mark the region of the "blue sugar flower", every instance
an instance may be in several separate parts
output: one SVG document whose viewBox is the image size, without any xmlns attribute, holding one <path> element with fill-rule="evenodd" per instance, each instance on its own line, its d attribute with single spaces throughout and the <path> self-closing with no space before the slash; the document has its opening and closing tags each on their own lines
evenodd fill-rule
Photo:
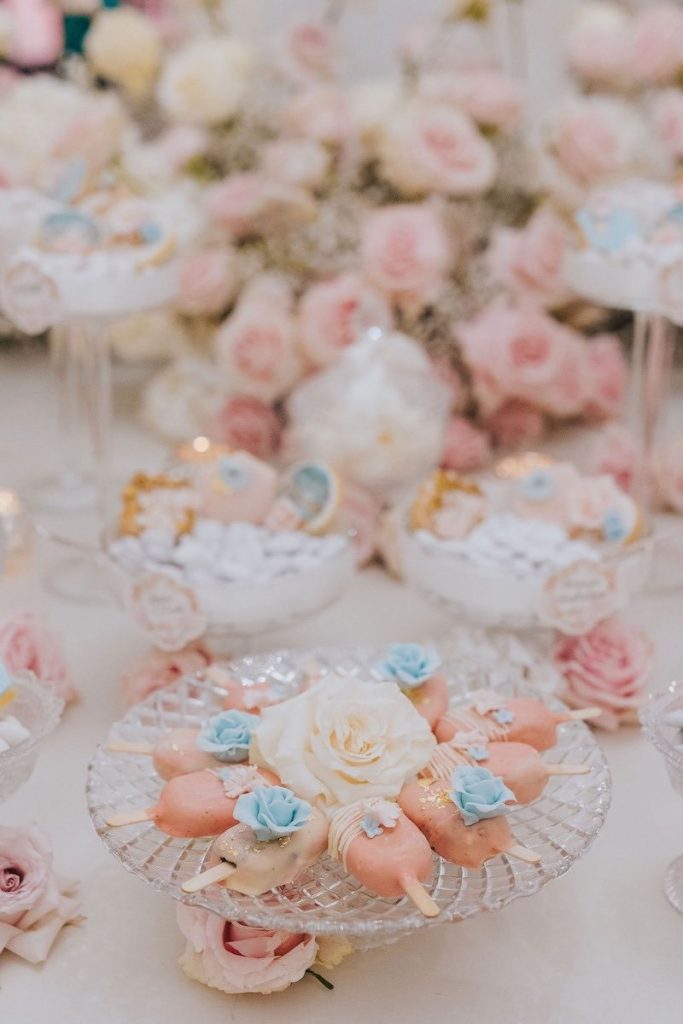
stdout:
<svg viewBox="0 0 683 1024">
<path fill-rule="evenodd" d="M 467 748 L 467 752 L 470 757 L 477 761 L 486 760 L 489 756 L 489 748 L 485 745 L 475 745 Z"/>
<path fill-rule="evenodd" d="M 536 469 L 529 473 L 520 480 L 518 486 L 520 493 L 528 500 L 534 502 L 542 502 L 547 500 L 553 496 L 555 488 L 553 477 L 546 469 Z"/>
<path fill-rule="evenodd" d="M 462 815 L 465 825 L 471 825 L 481 820 L 495 817 L 508 811 L 505 801 L 514 800 L 514 795 L 503 782 L 502 778 L 493 775 L 488 769 L 481 767 L 460 766 L 454 771 L 451 778 L 452 790 L 449 796 Z"/>
<path fill-rule="evenodd" d="M 509 725 L 514 721 L 515 717 L 514 712 L 507 708 L 501 708 L 493 711 L 492 716 L 497 723 L 501 725 Z"/>
<path fill-rule="evenodd" d="M 213 755 L 219 761 L 234 763 L 247 760 L 252 733 L 259 721 L 258 716 L 236 710 L 229 710 L 210 718 L 201 731 L 196 742 L 198 748 Z"/>
<path fill-rule="evenodd" d="M 441 659 L 437 652 L 414 643 L 393 644 L 389 649 L 386 658 L 375 665 L 375 671 L 385 679 L 396 681 L 401 687 L 410 689 L 418 687 L 432 677 L 441 664 Z"/>
<path fill-rule="evenodd" d="M 618 542 L 624 540 L 628 535 L 628 528 L 621 515 L 617 510 L 613 509 L 607 512 L 604 517 L 601 525 L 603 536 L 608 542 Z"/>
<path fill-rule="evenodd" d="M 264 842 L 287 836 L 300 829 L 309 821 L 312 811 L 311 804 L 297 797 L 290 789 L 279 786 L 255 788 L 251 793 L 243 794 L 238 798 L 234 811 L 234 816 L 237 821 L 252 828 L 258 841 Z"/>
<path fill-rule="evenodd" d="M 249 482 L 249 474 L 246 468 L 230 456 L 222 456 L 218 461 L 217 473 L 220 481 L 232 491 L 241 491 L 245 489 Z"/>
</svg>

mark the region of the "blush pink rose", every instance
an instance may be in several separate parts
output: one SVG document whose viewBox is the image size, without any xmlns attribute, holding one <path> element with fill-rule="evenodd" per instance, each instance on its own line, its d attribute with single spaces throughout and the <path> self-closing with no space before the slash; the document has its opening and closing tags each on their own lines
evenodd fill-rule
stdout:
<svg viewBox="0 0 683 1024">
<path fill-rule="evenodd" d="M 545 430 L 545 418 L 540 409 L 528 402 L 516 399 L 512 399 L 500 406 L 487 421 L 486 425 L 491 435 L 494 445 L 498 448 L 508 449 L 526 447 L 536 442 L 542 437 Z"/>
<path fill-rule="evenodd" d="M 639 464 L 638 448 L 633 434 L 623 424 L 613 423 L 601 430 L 595 439 L 591 457 L 591 471 L 596 474 L 611 476 L 620 488 L 627 494 L 632 493 Z"/>
<path fill-rule="evenodd" d="M 605 86 L 620 85 L 628 81 L 632 75 L 630 34 L 628 28 L 628 16 L 619 6 L 609 3 L 598 3 L 579 7 L 577 23 L 569 36 L 567 51 L 569 64 L 574 72 L 588 84 Z"/>
<path fill-rule="evenodd" d="M 187 947 L 180 960 L 181 967 L 190 978 L 229 994 L 256 993 L 264 994 L 283 990 L 302 978 L 316 958 L 317 944 L 313 937 L 305 934 L 294 934 L 252 927 L 236 922 L 225 921 L 217 915 L 203 909 L 180 904 L 177 908 L 178 925 L 187 942 Z"/>
<path fill-rule="evenodd" d="M 655 454 L 654 461 L 654 471 L 655 481 L 659 496 L 664 506 L 675 512 L 683 513 L 683 437 L 677 437 L 663 444 Z"/>
<path fill-rule="evenodd" d="M 399 109 L 389 120 L 380 136 L 378 147 L 382 174 L 389 183 L 411 198 L 433 192 L 459 197 L 479 195 L 489 190 L 495 181 L 497 166 L 496 155 L 491 145 L 480 133 L 470 117 L 465 113 L 448 105 L 423 102 L 412 102 Z"/>
<path fill-rule="evenodd" d="M 626 172 L 639 154 L 639 146 L 642 141 L 640 126 L 634 113 L 628 106 L 612 99 L 596 96 L 577 99 L 570 102 L 559 113 L 553 129 L 555 154 L 563 170 L 581 186 L 588 187 L 612 176 Z"/>
<path fill-rule="evenodd" d="M 616 336 L 604 334 L 596 337 L 588 343 L 586 351 L 587 365 L 587 391 L 584 408 L 584 412 L 587 416 L 597 419 L 604 419 L 617 416 L 623 405 L 628 385 L 629 369 L 620 341 Z"/>
<path fill-rule="evenodd" d="M 535 404 L 552 415 L 563 417 L 577 414 L 582 407 L 585 395 L 585 367 L 582 338 L 541 311 L 530 307 L 515 307 L 498 301 L 488 307 L 473 320 L 458 327 L 458 336 L 463 346 L 466 359 L 473 370 L 475 389 L 485 412 L 492 413 L 507 399 L 516 398 Z"/>
<path fill-rule="evenodd" d="M 244 296 L 235 312 L 225 320 L 217 333 L 215 342 L 218 367 L 227 388 L 232 391 L 253 396 L 268 404 L 284 396 L 303 374 L 303 364 L 298 352 L 294 319 L 288 311 L 274 304 L 268 305 Z"/>
<path fill-rule="evenodd" d="M 402 204 L 385 207 L 368 213 L 362 228 L 361 261 L 364 272 L 371 284 L 401 303 L 427 305 L 440 291 L 453 258 L 452 248 L 444 226 L 437 213 L 427 205 Z"/>
<path fill-rule="evenodd" d="M 225 310 L 235 291 L 237 282 L 236 278 L 235 257 L 232 249 L 226 246 L 212 246 L 200 250 L 189 255 L 184 261 L 181 272 L 180 293 L 177 305 L 181 313 L 190 316 L 214 316 Z"/>
<path fill-rule="evenodd" d="M 675 3 L 658 3 L 647 6 L 637 13 L 633 24 L 631 48 L 631 62 L 636 75 L 651 84 L 666 84 L 675 80 L 683 68 L 683 10 Z"/>
<path fill-rule="evenodd" d="M 489 462 L 492 454 L 488 437 L 486 433 L 472 424 L 469 420 L 462 416 L 453 416 L 447 424 L 445 433 L 444 446 L 440 461 L 441 467 L 465 473 L 479 469 Z"/>
<path fill-rule="evenodd" d="M 523 230 L 500 228 L 494 234 L 490 256 L 491 269 L 494 277 L 516 292 L 534 299 L 544 305 L 553 305 L 566 296 L 566 287 L 564 283 L 564 266 L 567 243 L 567 234 L 563 223 L 559 217 L 548 209 L 541 209 L 534 214 Z"/>
<path fill-rule="evenodd" d="M 392 310 L 386 298 L 373 289 L 359 274 L 346 273 L 329 280 L 312 284 L 302 298 L 299 310 L 300 340 L 303 351 L 312 364 L 317 367 L 327 366 L 335 361 L 344 349 L 373 325 L 388 330 L 393 324 Z"/>
<path fill-rule="evenodd" d="M 656 132 L 669 153 L 677 160 L 683 160 L 683 93 L 678 89 L 663 90 L 655 99 L 652 108 L 652 117 Z"/>
<path fill-rule="evenodd" d="M 302 91 L 289 102 L 283 113 L 283 126 L 290 134 L 314 140 L 327 145 L 341 146 L 348 142 L 351 134 L 351 113 L 348 97 L 339 89 L 330 85 L 316 85 Z"/>
<path fill-rule="evenodd" d="M 254 231 L 256 222 L 261 215 L 266 204 L 266 182 L 260 174 L 252 172 L 233 175 L 210 189 L 207 194 L 206 205 L 209 218 L 228 231 L 236 239 L 244 238 Z"/>
<path fill-rule="evenodd" d="M 294 26 L 288 34 L 285 44 L 288 69 L 294 72 L 297 77 L 304 79 L 312 79 L 329 78 L 333 75 L 338 57 L 338 39 L 334 31 L 323 21 L 306 21 Z"/>
<path fill-rule="evenodd" d="M 7 57 L 13 64 L 26 69 L 46 68 L 56 63 L 61 56 L 64 43 L 64 32 L 62 15 L 57 6 L 48 0 L 5 0 L 5 5 L 12 18 L 12 32 Z"/>
<path fill-rule="evenodd" d="M 592 722 L 603 728 L 615 731 L 621 722 L 637 722 L 636 711 L 644 695 L 652 664 L 652 643 L 644 632 L 631 624 L 612 618 L 601 622 L 582 637 L 559 637 L 554 652 L 554 661 L 564 680 L 565 691 L 563 697 L 572 708 L 600 707 L 603 714 Z"/>
<path fill-rule="evenodd" d="M 198 126 L 184 125 L 175 125 L 164 132 L 157 140 L 158 147 L 173 168 L 177 171 L 182 171 L 191 160 L 203 154 L 207 149 L 210 143 L 209 133 L 205 129 Z"/>
<path fill-rule="evenodd" d="M 26 670 L 33 672 L 40 681 L 51 688 L 67 703 L 77 700 L 80 695 L 71 682 L 62 644 L 57 634 L 44 623 L 40 616 L 30 610 L 15 610 L 0 617 L 0 659 L 11 674 Z"/>
<path fill-rule="evenodd" d="M 275 456 L 280 446 L 282 430 L 282 425 L 276 413 L 272 408 L 253 396 L 247 395 L 236 395 L 227 399 L 212 419 L 207 430 L 212 440 L 229 445 L 235 449 L 244 450 L 261 459 L 268 460 Z"/>
<path fill-rule="evenodd" d="M 121 689 L 123 705 L 126 709 L 140 702 L 152 693 L 174 683 L 184 676 L 193 674 L 206 668 L 212 661 L 211 654 L 196 641 L 179 651 L 170 653 L 157 650 L 152 650 L 137 661 L 124 675 L 121 680 Z"/>
<path fill-rule="evenodd" d="M 423 76 L 420 85 L 421 96 L 432 102 L 451 104 L 468 114 L 478 124 L 491 129 L 512 131 L 519 125 L 524 99 L 524 91 L 520 84 L 500 70 L 486 68 L 461 73 L 441 72 Z"/>
<path fill-rule="evenodd" d="M 0 827 L 0 953 L 7 950 L 32 963 L 40 963 L 46 960 L 58 934 L 65 925 L 79 919 L 79 907 L 75 895 L 75 885 L 57 877 L 53 871 L 51 843 L 46 833 L 35 827 L 21 829 Z"/>
</svg>

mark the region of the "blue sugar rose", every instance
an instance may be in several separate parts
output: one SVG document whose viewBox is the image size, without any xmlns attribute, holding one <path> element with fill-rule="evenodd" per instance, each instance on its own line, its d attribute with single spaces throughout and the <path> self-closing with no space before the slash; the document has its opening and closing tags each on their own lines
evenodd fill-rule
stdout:
<svg viewBox="0 0 683 1024">
<path fill-rule="evenodd" d="M 419 686 L 432 677 L 441 664 L 441 658 L 436 652 L 414 643 L 393 644 L 389 649 L 386 658 L 376 664 L 375 669 L 384 679 L 396 681 L 401 687 L 411 689 Z"/>
<path fill-rule="evenodd" d="M 505 801 L 514 800 L 514 795 L 503 782 L 502 778 L 493 775 L 488 769 L 481 767 L 460 766 L 454 771 L 451 778 L 452 790 L 449 796 L 462 815 L 465 825 L 471 825 L 481 820 L 495 817 L 508 811 Z"/>
<path fill-rule="evenodd" d="M 234 763 L 247 760 L 252 733 L 259 721 L 258 716 L 236 710 L 229 710 L 210 718 L 199 734 L 196 743 L 198 748 L 213 755 L 218 761 Z"/>
<path fill-rule="evenodd" d="M 603 519 L 601 526 L 604 539 L 610 542 L 618 542 L 626 539 L 629 533 L 627 525 L 619 512 L 613 509 L 607 512 Z"/>
<path fill-rule="evenodd" d="M 234 816 L 237 821 L 249 826 L 254 832 L 258 841 L 263 842 L 287 836 L 300 829 L 309 821 L 312 811 L 311 804 L 297 797 L 290 789 L 278 786 L 256 788 L 251 792 L 240 796 L 235 806 Z"/>
</svg>

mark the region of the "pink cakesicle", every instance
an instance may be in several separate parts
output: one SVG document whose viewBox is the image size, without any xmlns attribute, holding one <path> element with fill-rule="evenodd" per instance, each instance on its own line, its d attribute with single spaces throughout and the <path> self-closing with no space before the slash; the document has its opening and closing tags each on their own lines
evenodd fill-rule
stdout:
<svg viewBox="0 0 683 1024">
<path fill-rule="evenodd" d="M 485 862 L 501 853 L 505 853 L 530 863 L 537 863 L 541 857 L 516 843 L 504 815 L 482 819 L 470 825 L 466 825 L 457 807 L 451 798 L 444 782 L 423 780 L 405 785 L 399 797 L 399 803 L 406 816 L 419 828 L 433 850 L 446 860 L 465 868 L 480 868 Z"/>
<path fill-rule="evenodd" d="M 326 851 L 328 835 L 328 822 L 324 815 L 315 808 L 311 808 L 311 816 L 302 828 L 284 837 L 262 842 L 258 841 L 252 828 L 245 824 L 234 825 L 217 838 L 212 845 L 210 859 L 213 866 L 183 884 L 183 892 L 194 893 L 220 881 L 229 889 L 250 896 L 258 896 L 274 888 L 293 882 L 303 869 L 313 863 Z"/>
<path fill-rule="evenodd" d="M 485 743 L 477 753 L 487 752 L 487 757 L 474 757 L 467 751 L 478 749 L 457 747 L 450 743 L 442 743 L 438 745 L 429 763 L 420 774 L 423 779 L 448 783 L 454 770 L 461 765 L 479 765 L 486 768 L 495 776 L 501 777 L 506 785 L 513 793 L 518 804 L 529 804 L 541 795 L 549 779 L 555 776 L 588 774 L 592 769 L 587 765 L 555 764 L 543 762 L 537 750 L 528 744 L 512 742 Z"/>
<path fill-rule="evenodd" d="M 419 830 L 402 812 L 395 802 L 372 798 L 354 803 L 337 812 L 331 821 L 328 853 L 337 860 L 371 892 L 386 898 L 399 898 L 406 894 L 426 917 L 435 917 L 441 912 L 421 883 L 429 881 L 433 870 L 433 861 L 429 844 Z"/>
<path fill-rule="evenodd" d="M 439 742 L 449 742 L 459 733 L 477 733 L 486 741 L 514 741 L 529 744 L 542 753 L 555 745 L 557 738 L 557 725 L 568 722 L 589 720 L 598 716 L 601 712 L 596 708 L 588 708 L 581 710 L 558 713 L 549 709 L 539 700 L 531 698 L 506 698 L 488 692 L 470 705 L 451 709 L 444 714 L 436 725 L 434 731 Z"/>
<path fill-rule="evenodd" d="M 437 723 L 447 711 L 449 703 L 449 692 L 446 677 L 440 674 L 435 674 L 418 687 L 410 689 L 403 689 L 403 693 L 410 699 L 418 713 L 428 721 L 430 728 L 434 729 Z"/>
<path fill-rule="evenodd" d="M 197 739 L 200 733 L 199 729 L 179 728 L 170 731 L 164 738 L 154 745 L 116 740 L 109 741 L 106 749 L 113 752 L 152 756 L 155 771 L 165 780 L 169 780 L 177 776 L 201 771 L 205 769 L 218 767 L 220 763 L 213 755 L 198 748 Z"/>
<path fill-rule="evenodd" d="M 157 828 L 171 836 L 181 838 L 196 838 L 219 835 L 235 824 L 234 811 L 239 796 L 258 786 L 279 785 L 279 780 L 273 774 L 263 769 L 247 765 L 224 765 L 218 770 L 204 770 L 174 777 L 166 783 L 155 806 L 137 811 L 125 812 L 106 819 L 109 827 L 120 827 L 145 821 L 153 821 Z"/>
</svg>

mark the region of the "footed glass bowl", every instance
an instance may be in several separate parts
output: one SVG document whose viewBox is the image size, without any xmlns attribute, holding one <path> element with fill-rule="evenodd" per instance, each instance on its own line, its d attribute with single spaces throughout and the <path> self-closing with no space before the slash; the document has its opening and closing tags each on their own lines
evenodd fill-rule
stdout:
<svg viewBox="0 0 683 1024">
<path fill-rule="evenodd" d="M 672 787 L 679 795 L 683 796 L 683 740 L 678 740 L 680 747 L 675 746 L 679 729 L 666 723 L 665 718 L 670 712 L 679 711 L 683 714 L 683 682 L 673 682 L 665 691 L 651 695 L 646 705 L 641 709 L 640 716 L 644 733 L 648 739 L 663 756 Z M 664 885 L 666 895 L 673 907 L 683 914 L 683 854 L 674 859 L 665 872 Z"/>
<path fill-rule="evenodd" d="M 401 564 L 405 579 L 430 601 L 450 613 L 459 620 L 478 626 L 516 631 L 555 628 L 543 618 L 542 608 L 544 590 L 548 577 L 543 575 L 521 578 L 509 573 L 476 565 L 440 546 L 424 544 L 419 535 L 403 524 L 400 533 Z M 654 538 L 650 536 L 604 558 L 604 565 L 613 573 L 615 594 L 613 611 L 627 606 L 647 584 L 651 569 Z M 602 615 L 598 617 L 580 632 L 588 631 Z M 588 610 L 586 616 L 588 621 L 592 613 Z"/>
<path fill-rule="evenodd" d="M 10 715 L 18 719 L 31 734 L 25 742 L 0 753 L 0 801 L 7 799 L 30 777 L 36 762 L 41 742 L 58 724 L 64 705 L 63 701 L 49 688 L 38 681 L 32 672 L 22 672 L 13 677 L 13 686 L 17 697 L 4 709 L 0 712 L 0 716 Z"/>
<path fill-rule="evenodd" d="M 113 753 L 100 745 L 88 769 L 87 801 L 95 829 L 107 847 L 126 869 L 173 898 L 208 909 L 228 919 L 243 921 L 249 925 L 322 935 L 344 935 L 357 949 L 392 943 L 427 925 L 462 920 L 480 912 L 500 909 L 516 898 L 532 895 L 550 881 L 564 874 L 590 847 L 604 821 L 610 803 L 611 779 L 602 752 L 585 724 L 561 725 L 556 746 L 543 757 L 549 762 L 588 763 L 593 771 L 581 776 L 553 776 L 540 799 L 507 815 L 516 840 L 541 855 L 540 863 L 531 865 L 501 854 L 479 870 L 462 869 L 434 855 L 432 878 L 426 887 L 442 912 L 435 919 L 424 918 L 407 898 L 385 900 L 370 893 L 335 861 L 324 855 L 294 882 L 252 899 L 216 885 L 191 897 L 181 891 L 181 884 L 203 869 L 212 840 L 208 838 L 190 840 L 168 837 L 149 822 L 111 829 L 105 820 L 113 814 L 155 805 L 163 783 L 153 770 L 149 757 Z M 170 728 L 199 725 L 207 717 L 221 710 L 225 692 L 201 676 L 187 678 L 150 696 L 111 728 L 110 739 L 154 743 Z M 368 679 L 381 650 L 365 648 L 339 651 L 280 652 L 241 659 L 230 664 L 230 673 L 247 688 L 266 681 L 282 699 L 295 695 L 312 674 L 331 672 Z M 468 691 L 451 683 L 453 702 L 466 701 Z M 450 679 L 457 667 L 446 658 L 442 667 Z M 510 695 L 529 691 L 500 687 Z M 549 700 L 550 707 L 563 708 L 558 701 Z"/>
</svg>

